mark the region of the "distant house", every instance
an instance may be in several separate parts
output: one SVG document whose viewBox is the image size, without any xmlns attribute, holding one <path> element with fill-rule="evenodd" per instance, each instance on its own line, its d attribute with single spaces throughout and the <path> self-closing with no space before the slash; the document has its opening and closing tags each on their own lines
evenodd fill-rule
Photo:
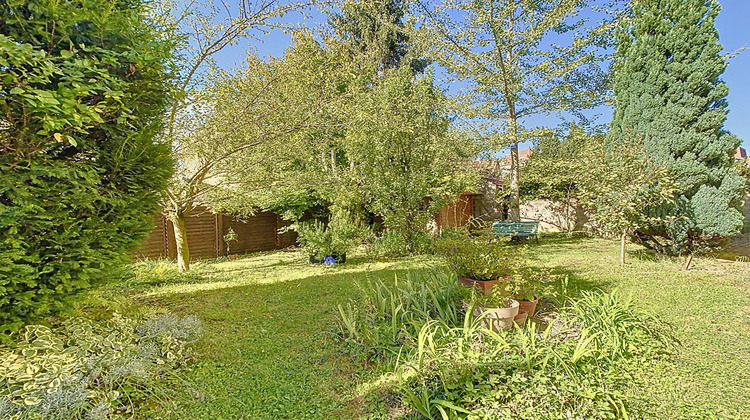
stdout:
<svg viewBox="0 0 750 420">
<path fill-rule="evenodd" d="M 742 160 L 747 158 L 747 154 L 745 149 L 741 147 L 738 147 L 734 156 L 734 158 L 738 160 Z"/>
</svg>

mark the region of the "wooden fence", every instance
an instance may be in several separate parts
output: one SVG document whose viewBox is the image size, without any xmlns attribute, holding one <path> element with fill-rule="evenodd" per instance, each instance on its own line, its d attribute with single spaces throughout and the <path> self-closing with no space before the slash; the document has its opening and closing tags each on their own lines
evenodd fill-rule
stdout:
<svg viewBox="0 0 750 420">
<path fill-rule="evenodd" d="M 290 223 L 281 219 L 279 215 L 268 212 L 262 212 L 243 220 L 224 214 L 214 214 L 202 209 L 193 212 L 186 220 L 186 230 L 191 259 L 199 259 L 214 258 L 226 255 L 226 245 L 222 238 L 228 231 L 230 227 L 236 232 L 239 240 L 230 244 L 232 254 L 238 254 L 279 249 L 287 247 L 296 243 L 297 236 L 295 232 L 279 234 L 278 230 Z M 149 235 L 140 245 L 135 254 L 138 258 L 161 258 L 176 259 L 176 250 L 173 227 L 171 222 L 161 215 L 155 215 L 154 220 L 154 228 Z"/>
<path fill-rule="evenodd" d="M 222 214 L 213 214 L 204 209 L 198 209 L 186 218 L 186 230 L 191 259 L 202 259 L 215 258 L 226 255 L 227 251 L 223 237 L 231 227 L 238 236 L 238 241 L 230 244 L 232 254 L 241 254 L 262 251 L 267 251 L 285 248 L 295 244 L 297 240 L 297 233 L 292 231 L 282 234 L 278 233 L 279 229 L 290 224 L 277 214 L 269 212 L 261 212 L 245 219 L 238 219 L 230 215 Z M 154 228 L 135 252 L 137 258 L 161 258 L 176 259 L 176 248 L 172 223 L 161 215 L 155 215 L 154 220 Z M 439 231 L 444 227 L 466 225 L 474 213 L 474 194 L 462 194 L 455 203 L 443 207 L 435 217 L 436 226 Z"/>
</svg>

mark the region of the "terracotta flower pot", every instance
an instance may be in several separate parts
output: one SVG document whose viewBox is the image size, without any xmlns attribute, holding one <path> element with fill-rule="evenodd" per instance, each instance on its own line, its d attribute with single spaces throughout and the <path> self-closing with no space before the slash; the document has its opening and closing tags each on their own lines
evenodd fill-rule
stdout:
<svg viewBox="0 0 750 420">
<path fill-rule="evenodd" d="M 519 299 L 516 295 L 515 299 L 519 301 L 520 309 L 526 310 L 528 313 L 528 318 L 534 317 L 533 316 L 539 300 L 535 295 L 533 300 L 527 300 Z"/>
<path fill-rule="evenodd" d="M 491 294 L 494 286 L 499 283 L 499 280 L 477 280 L 462 276 L 458 276 L 458 282 L 468 287 L 477 287 L 483 294 L 487 295 Z"/>
<path fill-rule="evenodd" d="M 519 327 L 523 327 L 525 324 L 528 318 L 528 313 L 525 309 L 521 309 L 519 306 L 519 311 L 517 315 L 514 317 L 514 321 Z"/>
<path fill-rule="evenodd" d="M 519 302 L 512 299 L 509 307 L 501 308 L 494 308 L 474 307 L 474 316 L 478 317 L 486 313 L 485 317 L 483 319 L 488 328 L 495 331 L 504 330 L 508 330 L 512 328 L 515 316 L 518 314 L 519 308 Z"/>
</svg>

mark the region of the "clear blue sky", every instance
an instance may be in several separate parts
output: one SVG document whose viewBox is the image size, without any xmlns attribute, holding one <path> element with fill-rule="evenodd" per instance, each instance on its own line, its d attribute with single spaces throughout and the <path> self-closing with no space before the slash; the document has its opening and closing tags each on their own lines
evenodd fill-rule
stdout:
<svg viewBox="0 0 750 420">
<path fill-rule="evenodd" d="M 723 78 L 730 88 L 728 100 L 730 112 L 724 128 L 743 139 L 743 147 L 750 150 L 750 0 L 719 0 L 722 10 L 716 22 L 722 44 L 726 52 L 738 50 L 744 46 L 749 48 L 731 60 Z M 291 37 L 281 31 L 277 30 L 267 35 L 244 42 L 223 51 L 216 58 L 219 64 L 225 68 L 241 65 L 244 58 L 244 50 L 249 48 L 257 50 L 261 56 L 269 55 L 278 56 L 291 44 Z M 300 22 L 301 25 L 309 27 L 325 22 L 326 16 L 316 11 L 310 13 L 308 20 L 298 13 L 287 14 L 284 18 L 284 22 Z M 598 123 L 608 123 L 611 118 L 611 110 L 604 110 Z M 547 118 L 539 121 L 555 127 L 558 122 L 553 118 Z"/>
</svg>

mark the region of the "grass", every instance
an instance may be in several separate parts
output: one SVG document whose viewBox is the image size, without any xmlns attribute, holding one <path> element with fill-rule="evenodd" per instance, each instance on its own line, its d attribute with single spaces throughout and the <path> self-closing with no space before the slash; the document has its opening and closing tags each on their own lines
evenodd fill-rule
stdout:
<svg viewBox="0 0 750 420">
<path fill-rule="evenodd" d="M 178 390 L 174 405 L 150 413 L 146 417 L 211 419 L 360 418 L 384 411 L 382 399 L 364 392 L 380 379 L 378 369 L 358 364 L 339 352 L 330 339 L 337 305 L 359 295 L 354 283 L 367 278 L 390 280 L 398 272 L 423 269 L 438 262 L 427 256 L 388 261 L 372 261 L 356 255 L 342 267 L 309 266 L 302 252 L 273 252 L 229 261 L 195 264 L 195 272 L 187 278 L 139 285 L 129 291 L 142 304 L 200 317 L 204 323 L 204 337 L 195 346 L 199 361 L 185 370 L 186 385 Z M 559 237 L 543 237 L 540 245 L 529 248 L 532 265 L 548 267 L 568 276 L 571 296 L 597 287 L 632 296 L 638 305 L 670 323 L 682 345 L 671 360 L 649 367 L 633 385 L 630 397 L 643 400 L 643 409 L 658 418 L 744 418 L 750 406 L 750 263 L 697 258 L 690 272 L 678 271 L 682 260 L 659 257 L 638 249 L 629 253 L 626 267 L 617 266 L 619 247 L 613 240 Z"/>
</svg>

